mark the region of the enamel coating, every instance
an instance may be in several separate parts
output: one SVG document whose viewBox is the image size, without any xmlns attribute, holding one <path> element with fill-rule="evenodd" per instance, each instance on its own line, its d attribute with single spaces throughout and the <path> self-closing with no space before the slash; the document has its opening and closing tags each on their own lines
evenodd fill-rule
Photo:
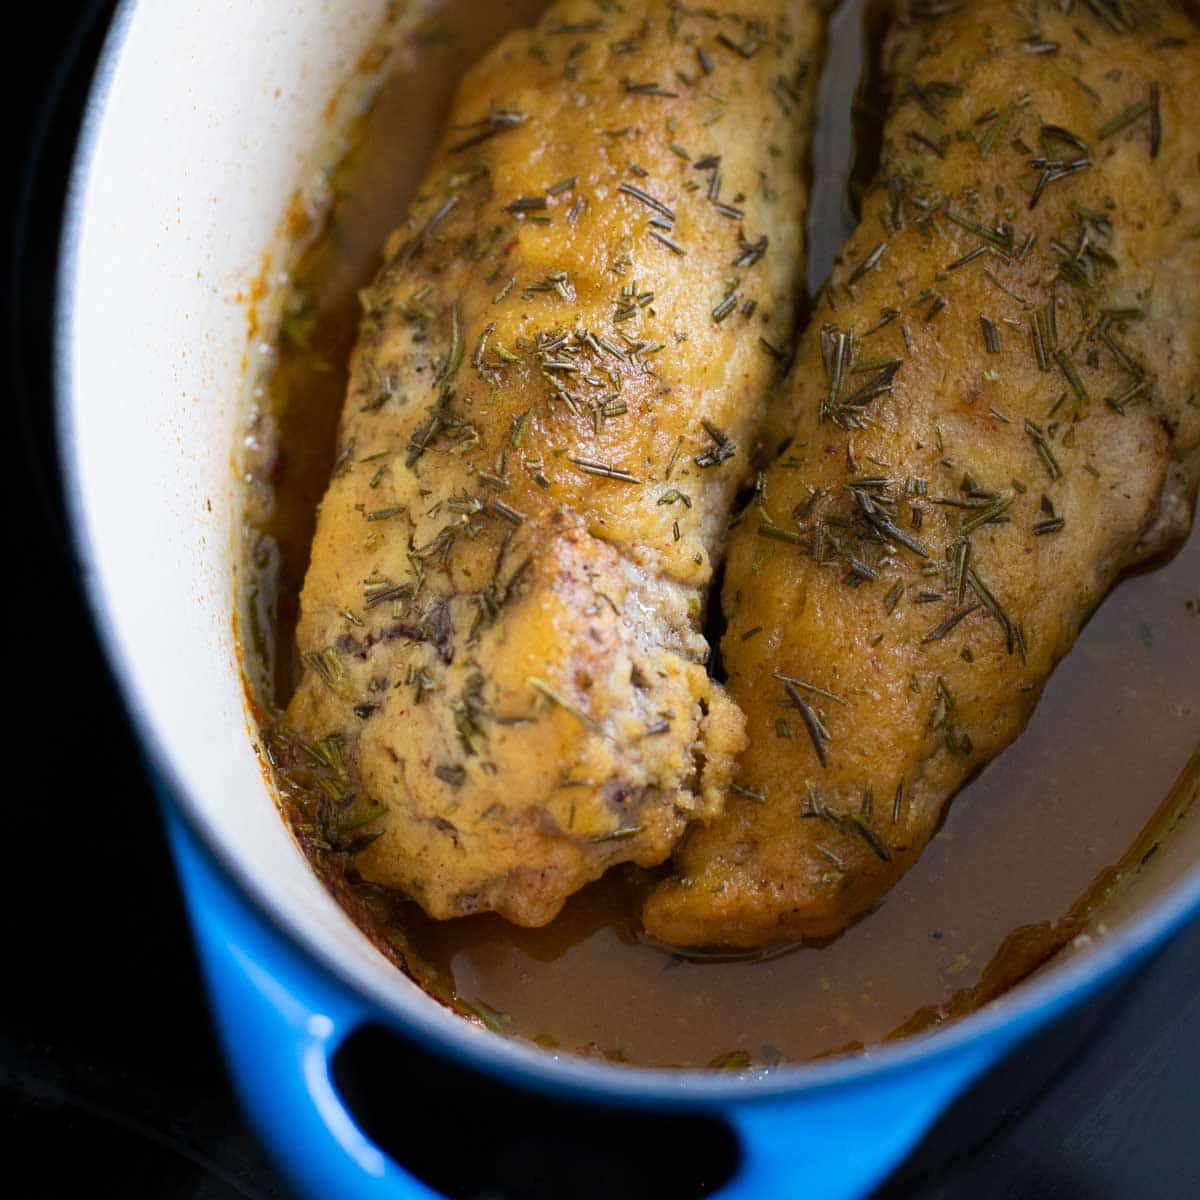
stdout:
<svg viewBox="0 0 1200 1200">
<path fill-rule="evenodd" d="M 330 1059 L 343 1039 L 365 1022 L 389 1022 L 396 1018 L 323 968 L 248 901 L 164 792 L 165 817 L 221 1035 L 241 1099 L 274 1156 L 297 1189 L 314 1200 L 345 1192 L 369 1200 L 405 1200 L 437 1196 L 365 1138 L 330 1080 Z M 541 1079 L 511 1077 L 514 1085 L 622 1107 L 634 1121 L 641 1107 L 721 1116 L 737 1130 L 743 1158 L 732 1180 L 713 1196 L 723 1200 L 781 1200 L 800 1195 L 813 1200 L 852 1200 L 869 1195 L 919 1140 L 947 1104 L 1021 1040 L 1142 962 L 1172 932 L 1169 927 L 1070 989 L 1061 989 L 969 1039 L 924 1038 L 925 1052 L 909 1063 L 886 1064 L 851 1079 L 821 1081 L 816 1071 L 786 1071 L 796 1083 L 784 1089 L 745 1087 L 737 1095 L 713 1096 L 706 1087 L 683 1088 L 673 1097 L 610 1094 L 609 1089 L 565 1084 L 548 1065 Z M 452 1058 L 476 1063 L 470 1042 L 481 1035 L 463 1025 L 469 1036 L 451 1050 Z"/>
</svg>

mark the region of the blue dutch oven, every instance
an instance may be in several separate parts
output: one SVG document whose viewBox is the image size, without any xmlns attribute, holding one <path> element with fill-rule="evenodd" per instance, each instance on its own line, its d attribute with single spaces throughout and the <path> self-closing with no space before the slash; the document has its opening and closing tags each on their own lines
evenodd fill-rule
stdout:
<svg viewBox="0 0 1200 1200">
<path fill-rule="evenodd" d="M 437 1004 L 384 960 L 321 887 L 287 833 L 268 789 L 245 701 L 233 627 L 237 498 L 231 451 L 245 430 L 243 387 L 257 346 L 246 341 L 246 302 L 251 279 L 272 268 L 263 248 L 278 246 L 279 222 L 297 183 L 311 176 L 331 152 L 312 131 L 336 126 L 354 96 L 338 88 L 371 40 L 384 7 L 382 0 L 346 0 L 338 5 L 247 0 L 222 12 L 199 0 L 190 4 L 126 4 L 118 13 L 98 70 L 71 185 L 60 281 L 58 372 L 60 433 L 79 553 L 96 618 L 155 774 L 222 1037 L 243 1101 L 269 1147 L 304 1194 L 395 1200 L 436 1195 L 364 1135 L 331 1079 L 331 1056 L 350 1032 L 368 1023 L 394 1028 L 432 1052 L 532 1092 L 628 1111 L 704 1115 L 730 1125 L 741 1145 L 740 1165 L 718 1195 L 726 1199 L 803 1196 L 839 1200 L 866 1195 L 900 1161 L 950 1101 L 1024 1038 L 1132 970 L 1200 910 L 1200 821 L 1186 816 L 1105 918 L 1106 931 L 1065 949 L 1047 968 L 973 1015 L 931 1033 L 833 1060 L 742 1075 L 642 1069 L 555 1055 L 477 1029 Z"/>
</svg>

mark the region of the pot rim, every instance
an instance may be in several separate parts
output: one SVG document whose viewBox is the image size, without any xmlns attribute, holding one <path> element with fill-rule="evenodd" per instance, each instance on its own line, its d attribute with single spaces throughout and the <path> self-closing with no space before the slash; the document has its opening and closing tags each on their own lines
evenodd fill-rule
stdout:
<svg viewBox="0 0 1200 1200">
<path fill-rule="evenodd" d="M 75 303 L 79 250 L 87 218 L 84 202 L 114 83 L 124 63 L 138 0 L 121 0 L 99 56 L 81 124 L 65 200 L 54 308 L 53 402 L 64 497 L 85 597 L 106 658 L 148 763 L 198 841 L 224 876 L 285 941 L 371 1005 L 375 1012 L 441 1052 L 479 1068 L 547 1090 L 591 1093 L 595 1098 L 631 1102 L 669 1101 L 678 1106 L 711 1106 L 717 1102 L 753 1102 L 873 1080 L 946 1057 L 978 1043 L 1011 1040 L 1016 1032 L 1039 1023 L 1108 981 L 1200 912 L 1200 861 L 1143 911 L 1069 962 L 1055 964 L 964 1017 L 933 1030 L 829 1060 L 777 1066 L 763 1073 L 714 1073 L 693 1069 L 626 1066 L 549 1052 L 517 1040 L 484 1035 L 430 997 L 417 997 L 384 985 L 373 972 L 307 927 L 298 915 L 285 909 L 207 823 L 202 804 L 182 785 L 155 722 L 152 697 L 135 691 L 128 650 L 118 645 L 108 605 L 92 563 L 99 557 L 89 530 L 80 481 L 86 465 L 75 437 L 74 415 L 81 401 L 69 354 L 81 318 Z"/>
</svg>

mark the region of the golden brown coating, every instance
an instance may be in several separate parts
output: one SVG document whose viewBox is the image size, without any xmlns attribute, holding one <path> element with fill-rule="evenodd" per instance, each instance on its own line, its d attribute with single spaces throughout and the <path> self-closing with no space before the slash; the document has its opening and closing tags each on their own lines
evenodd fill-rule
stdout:
<svg viewBox="0 0 1200 1200">
<path fill-rule="evenodd" d="M 370 290 L 340 432 L 341 455 L 320 512 L 297 637 L 307 669 L 285 721 L 342 774 L 333 784 L 348 827 L 378 835 L 353 861 L 365 878 L 406 890 L 437 918 L 493 909 L 523 925 L 549 922 L 570 893 L 617 862 L 661 863 L 691 820 L 717 814 L 743 737 L 741 716 L 705 671 L 708 648 L 698 629 L 712 572 L 792 327 L 802 264 L 806 161 L 821 28 L 817 5 L 776 0 L 725 0 L 718 14 L 660 0 L 615 5 L 575 1 L 553 5 L 536 28 L 508 36 L 463 79 L 446 132 L 406 224 L 389 240 L 383 270 Z"/>
<path fill-rule="evenodd" d="M 730 693 L 747 715 L 749 744 L 723 818 L 689 834 L 676 858 L 678 875 L 653 893 L 644 916 L 649 931 L 670 943 L 751 945 L 834 933 L 875 904 L 923 850 L 951 794 L 1023 729 L 1050 671 L 1120 570 L 1187 528 L 1200 424 L 1200 126 L 1188 109 L 1200 89 L 1200 30 L 1173 4 L 1096 3 L 936 4 L 913 1 L 888 37 L 884 59 L 894 86 L 879 180 L 865 201 L 861 225 L 841 255 L 813 325 L 803 337 L 777 430 L 791 440 L 765 476 L 732 541 L 724 594 L 728 628 L 722 646 Z"/>
</svg>

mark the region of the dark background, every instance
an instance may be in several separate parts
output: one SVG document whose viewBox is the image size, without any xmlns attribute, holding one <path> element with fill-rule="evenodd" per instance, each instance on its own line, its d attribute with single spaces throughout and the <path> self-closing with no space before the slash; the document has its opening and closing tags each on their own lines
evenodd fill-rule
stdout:
<svg viewBox="0 0 1200 1200">
<path fill-rule="evenodd" d="M 61 203 L 82 105 L 112 4 L 49 4 L 25 7 L 26 30 L 9 38 L 9 77 L 19 81 L 9 119 L 16 146 L 10 161 L 5 275 L 5 368 L 13 434 L 7 458 L 9 607 L 4 664 L 12 708 L 4 736 L 3 972 L 0 998 L 0 1143 L 5 1193 L 25 1198 L 90 1194 L 172 1198 L 286 1197 L 290 1194 L 267 1163 L 238 1111 L 216 1046 L 154 800 L 79 594 L 58 491 L 50 382 L 51 316 Z M 883 1194 L 890 1200 L 1076 1197 L 1100 1200 L 1190 1200 L 1200 1192 L 1200 929 L 1195 926 L 1117 995 L 1068 1020 L 964 1100 Z M 522 1130 L 504 1120 L 507 1107 L 472 1080 L 454 1078 L 393 1043 L 363 1056 L 383 1078 L 359 1084 L 364 1107 L 402 1131 L 397 1144 L 439 1161 L 472 1160 L 474 1169 L 459 1195 L 518 1200 L 538 1196 L 629 1196 L 642 1189 L 613 1181 L 650 1177 L 634 1139 L 611 1138 L 626 1160 L 615 1172 L 594 1168 L 537 1190 L 528 1163 L 508 1152 L 539 1123 L 538 1113 L 521 1109 Z M 665 1131 L 651 1150 L 656 1161 L 695 1154 L 695 1131 Z M 474 1144 L 461 1131 L 484 1124 L 491 1132 Z M 423 1088 L 440 1088 L 438 1106 L 424 1104 Z"/>
</svg>

